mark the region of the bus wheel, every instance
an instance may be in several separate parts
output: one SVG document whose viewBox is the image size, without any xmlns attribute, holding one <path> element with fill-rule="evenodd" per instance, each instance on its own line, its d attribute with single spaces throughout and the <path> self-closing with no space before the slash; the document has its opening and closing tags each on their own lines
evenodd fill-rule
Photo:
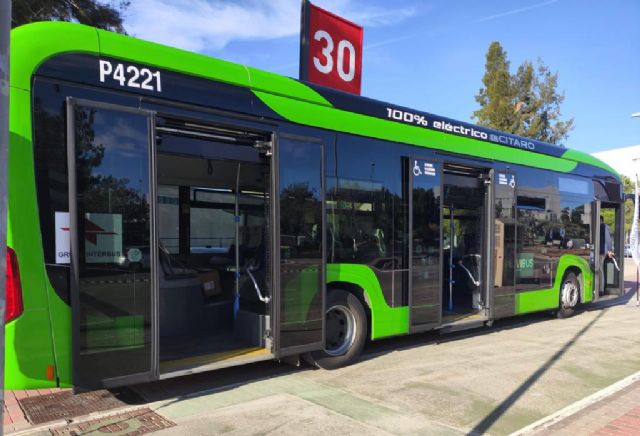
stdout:
<svg viewBox="0 0 640 436">
<path fill-rule="evenodd" d="M 579 301 L 580 286 L 578 278 L 574 272 L 568 272 L 563 280 L 560 295 L 560 307 L 558 313 L 558 318 L 567 318 L 574 314 L 574 310 Z"/>
<path fill-rule="evenodd" d="M 324 369 L 335 369 L 349 364 L 360 354 L 365 342 L 368 329 L 366 313 L 360 301 L 355 295 L 339 289 L 329 291 L 325 321 L 325 349 L 305 354 L 303 359 L 314 366 Z"/>
</svg>

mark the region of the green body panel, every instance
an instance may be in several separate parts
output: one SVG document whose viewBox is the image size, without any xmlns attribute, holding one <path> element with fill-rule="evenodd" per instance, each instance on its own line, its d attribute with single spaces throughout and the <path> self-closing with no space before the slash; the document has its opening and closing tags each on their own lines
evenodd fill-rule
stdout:
<svg viewBox="0 0 640 436">
<path fill-rule="evenodd" d="M 319 293 L 321 273 L 319 268 L 315 267 L 308 267 L 289 279 L 284 286 L 285 288 L 284 295 L 287 295 L 282 304 L 282 315 L 281 326 L 288 328 L 295 329 L 297 325 L 303 326 L 309 322 L 309 317 L 315 302 L 318 306 L 323 300 L 314 300 L 320 296 Z"/>
<path fill-rule="evenodd" d="M 568 159 L 598 167 L 606 171 L 611 173 L 620 179 L 619 175 L 614 169 L 604 162 L 587 153 L 580 151 L 572 149 L 568 149 L 562 156 L 563 158 Z"/>
<path fill-rule="evenodd" d="M 348 133 L 367 136 L 397 142 L 402 142 L 465 155 L 486 158 L 564 172 L 569 172 L 577 166 L 577 162 L 546 155 L 533 153 L 514 148 L 486 142 L 480 142 L 467 138 L 443 133 L 423 128 L 410 126 L 395 122 L 333 108 L 292 100 L 288 98 L 254 90 L 255 94 L 267 105 L 284 118 L 297 123 Z"/>
<path fill-rule="evenodd" d="M 125 315 L 116 317 L 98 316 L 88 316 L 86 324 L 86 335 L 87 347 L 92 350 L 106 351 L 111 349 L 114 350 L 121 350 L 127 348 L 131 348 L 144 347 L 144 317 L 140 315 Z"/>
<path fill-rule="evenodd" d="M 47 293 L 49 297 L 49 304 L 51 316 L 52 336 L 53 346 L 55 351 L 56 369 L 56 374 L 61 387 L 72 387 L 72 338 L 71 333 L 72 329 L 71 322 L 71 308 L 57 294 L 45 276 L 46 286 Z"/>
<path fill-rule="evenodd" d="M 576 267 L 581 271 L 583 280 L 583 289 L 582 302 L 588 302 L 593 300 L 593 272 L 585 259 L 579 256 L 567 254 L 560 257 L 556 270 L 556 274 L 553 288 L 547 289 L 528 291 L 516 294 L 516 314 L 520 314 L 554 309 L 559 307 L 560 295 L 560 290 L 566 269 L 570 267 Z"/>
<path fill-rule="evenodd" d="M 358 286 L 363 289 L 371 310 L 371 338 L 375 339 L 409 333 L 409 307 L 390 307 L 386 302 L 378 280 L 374 273 L 369 266 L 360 264 L 327 264 L 327 286 L 330 287 L 332 283 L 339 282 L 347 282 Z"/>
<path fill-rule="evenodd" d="M 47 365 L 54 365 L 51 342 L 48 308 L 27 309 L 20 318 L 7 324 L 5 330 L 5 390 L 17 389 L 55 387 L 57 386 L 56 380 L 47 381 Z"/>
<path fill-rule="evenodd" d="M 10 88 L 10 147 L 8 161 L 8 187 L 7 244 L 16 251 L 20 272 L 24 312 L 21 316 L 8 324 L 6 329 L 5 378 L 7 388 L 55 386 L 55 381 L 46 381 L 47 367 L 55 364 L 50 319 L 50 308 L 45 267 L 43 262 L 42 243 L 39 227 L 38 211 L 36 201 L 34 165 L 31 131 L 30 93 L 22 89 Z M 63 333 L 70 337 L 70 330 Z"/>
<path fill-rule="evenodd" d="M 142 63 L 177 72 L 223 82 L 252 89 L 261 100 L 286 119 L 302 124 L 389 140 L 424 146 L 457 153 L 565 172 L 569 172 L 576 167 L 576 163 L 585 163 L 614 172 L 606 164 L 587 154 L 570 149 L 560 158 L 444 133 L 336 109 L 320 94 L 302 82 L 279 75 L 138 39 L 77 24 L 58 22 L 41 22 L 20 27 L 12 31 L 11 85 L 29 90 L 31 76 L 39 64 L 47 58 L 59 53 L 83 52 Z"/>
<path fill-rule="evenodd" d="M 291 78 L 251 68 L 245 66 L 158 44 L 102 30 L 97 30 L 100 46 L 100 55 L 122 59 L 163 68 L 177 72 L 222 82 L 243 87 L 268 90 L 273 93 L 285 95 L 292 98 L 305 100 L 324 105 L 330 105 L 322 96 L 307 86 Z"/>
<path fill-rule="evenodd" d="M 19 27 L 11 31 L 10 86 L 30 91 L 32 76 L 40 64 L 46 59 L 55 55 L 72 52 L 79 53 L 99 53 L 99 47 L 96 29 L 86 26 L 60 22 L 42 22 Z"/>
<path fill-rule="evenodd" d="M 516 294 L 516 314 L 520 314 L 553 309 L 558 307 L 559 301 L 559 292 L 555 287 L 550 289 L 536 290 L 523 292 Z"/>
</svg>

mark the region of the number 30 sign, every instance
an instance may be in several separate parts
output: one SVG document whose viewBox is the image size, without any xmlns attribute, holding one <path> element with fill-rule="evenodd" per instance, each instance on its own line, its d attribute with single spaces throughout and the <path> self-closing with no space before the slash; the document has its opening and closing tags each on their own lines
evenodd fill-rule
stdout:
<svg viewBox="0 0 640 436">
<path fill-rule="evenodd" d="M 305 1 L 303 5 L 303 25 L 301 43 L 301 79 L 325 86 L 360 95 L 361 83 L 363 28 L 355 24 Z"/>
</svg>

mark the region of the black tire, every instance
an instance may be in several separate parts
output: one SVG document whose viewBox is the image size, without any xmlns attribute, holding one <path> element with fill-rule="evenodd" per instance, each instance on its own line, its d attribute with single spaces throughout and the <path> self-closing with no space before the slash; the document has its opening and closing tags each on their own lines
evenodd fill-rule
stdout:
<svg viewBox="0 0 640 436">
<path fill-rule="evenodd" d="M 303 356 L 304 360 L 313 366 L 324 369 L 336 369 L 352 363 L 360 353 L 366 341 L 368 329 L 367 317 L 363 305 L 355 295 L 340 289 L 334 289 L 329 292 L 327 306 L 325 328 L 325 336 L 326 345 L 324 350 L 307 353 Z"/>
<path fill-rule="evenodd" d="M 574 272 L 571 271 L 566 273 L 561 285 L 559 303 L 559 308 L 557 314 L 557 318 L 567 318 L 573 315 L 576 307 L 580 301 L 580 281 Z"/>
</svg>

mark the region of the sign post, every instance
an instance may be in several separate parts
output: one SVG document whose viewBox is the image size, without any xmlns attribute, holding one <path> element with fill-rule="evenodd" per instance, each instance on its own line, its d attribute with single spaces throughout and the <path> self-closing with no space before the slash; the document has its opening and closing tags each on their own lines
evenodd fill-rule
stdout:
<svg viewBox="0 0 640 436">
<path fill-rule="evenodd" d="M 4 380 L 5 334 L 4 327 L 6 295 L 5 291 L 6 269 L 6 249 L 7 231 L 6 227 L 7 207 L 7 167 L 9 132 L 9 55 L 11 20 L 11 1 L 0 1 L 0 8 L 0 397 L 3 406 L 0 410 L 0 417 L 4 423 Z M 3 427 L 0 427 L 0 435 L 3 435 Z"/>
<path fill-rule="evenodd" d="M 640 306 L 640 282 L 639 278 L 640 252 L 639 217 L 639 210 L 640 206 L 639 204 L 638 174 L 635 175 L 634 210 L 632 224 L 629 236 L 629 242 L 632 258 L 636 266 L 636 303 Z"/>
<path fill-rule="evenodd" d="M 307 0 L 303 0 L 301 15 L 300 79 L 347 92 L 359 95 L 361 90 L 363 37 L 363 28 L 356 24 L 314 5 Z"/>
</svg>

